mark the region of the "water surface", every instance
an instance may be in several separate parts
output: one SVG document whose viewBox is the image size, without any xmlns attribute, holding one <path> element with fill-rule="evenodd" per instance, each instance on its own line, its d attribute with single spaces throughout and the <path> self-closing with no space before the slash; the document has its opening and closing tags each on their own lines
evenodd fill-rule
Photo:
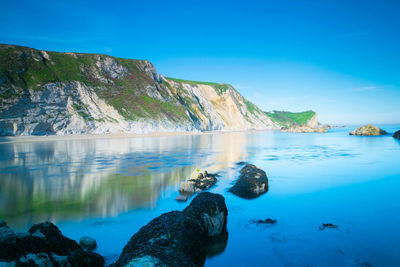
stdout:
<svg viewBox="0 0 400 267">
<path fill-rule="evenodd" d="M 246 132 L 185 136 L 50 141 L 46 142 L 0 143 L 0 217 L 16 230 L 25 230 L 34 223 L 50 220 L 56 223 L 65 235 L 76 240 L 85 234 L 94 237 L 99 244 L 98 251 L 110 263 L 116 259 L 131 236 L 154 217 L 171 210 L 182 210 L 189 203 L 179 203 L 174 200 L 178 193 L 179 183 L 187 178 L 196 166 L 221 174 L 216 185 L 210 191 L 224 195 L 228 208 L 228 242 L 224 251 L 207 259 L 205 266 L 233 265 L 239 266 L 400 266 L 400 232 L 397 227 L 400 223 L 400 142 L 390 136 L 374 137 L 357 137 L 347 135 L 350 129 L 336 128 L 325 134 L 297 134 L 274 132 Z M 254 200 L 241 199 L 226 191 L 237 180 L 239 169 L 237 161 L 247 161 L 265 170 L 269 179 L 269 192 Z M 252 220 L 267 218 L 277 219 L 277 223 L 269 227 L 253 224 Z M 319 226 L 324 223 L 338 224 L 338 229 L 319 230 Z M 381 126 L 389 132 L 395 132 L 400 126 Z"/>
</svg>

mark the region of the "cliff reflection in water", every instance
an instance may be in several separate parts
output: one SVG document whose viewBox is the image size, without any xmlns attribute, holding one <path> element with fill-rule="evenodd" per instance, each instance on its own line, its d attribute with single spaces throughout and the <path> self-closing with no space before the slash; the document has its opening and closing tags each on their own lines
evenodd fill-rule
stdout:
<svg viewBox="0 0 400 267">
<path fill-rule="evenodd" d="M 153 208 L 163 191 L 168 190 L 178 191 L 179 183 L 188 177 L 195 167 L 205 167 L 211 171 L 217 171 L 227 167 L 235 161 L 244 158 L 245 144 L 243 134 L 220 134 L 218 135 L 206 135 L 150 138 L 71 140 L 44 142 L 0 144 L 0 217 L 15 226 L 24 227 L 32 223 L 45 220 L 58 221 L 68 219 L 81 219 L 91 216 L 116 216 L 123 212 L 139 208 Z"/>
</svg>

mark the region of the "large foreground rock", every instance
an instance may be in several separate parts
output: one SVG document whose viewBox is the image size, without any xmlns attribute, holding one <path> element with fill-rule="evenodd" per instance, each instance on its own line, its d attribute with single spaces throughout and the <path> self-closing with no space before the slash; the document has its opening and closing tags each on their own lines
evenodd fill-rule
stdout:
<svg viewBox="0 0 400 267">
<path fill-rule="evenodd" d="M 387 132 L 373 125 L 368 124 L 358 128 L 355 130 L 350 132 L 349 135 L 370 136 L 377 136 L 387 134 Z"/>
<path fill-rule="evenodd" d="M 125 247 L 117 262 L 112 265 L 115 266 L 202 266 L 204 262 L 211 241 L 220 236 L 226 236 L 227 210 L 224 198 L 220 195 L 206 192 L 202 192 L 194 198 L 190 205 L 182 211 L 174 211 L 166 213 L 154 219 L 149 223 L 143 227 L 133 236 Z"/>
<path fill-rule="evenodd" d="M 394 138 L 400 139 L 400 130 L 398 131 L 396 131 L 393 135 Z"/>
<path fill-rule="evenodd" d="M 53 224 L 49 222 L 40 223 L 32 226 L 28 232 L 15 232 L 4 223 L 0 223 L 0 266 L 89 266 L 104 266 L 104 258 L 98 254 L 83 250 L 75 241 L 63 236 L 60 230 Z"/>
<path fill-rule="evenodd" d="M 268 190 L 268 179 L 266 174 L 263 170 L 258 168 L 254 165 L 248 164 L 241 169 L 239 178 L 236 183 L 233 187 L 228 190 L 240 197 L 248 199 L 252 199 L 257 197 L 267 192 Z"/>
</svg>

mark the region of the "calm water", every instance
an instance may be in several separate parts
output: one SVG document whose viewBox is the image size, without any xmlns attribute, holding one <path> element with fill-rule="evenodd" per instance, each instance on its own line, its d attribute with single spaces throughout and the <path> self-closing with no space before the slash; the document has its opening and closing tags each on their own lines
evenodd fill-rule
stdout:
<svg viewBox="0 0 400 267">
<path fill-rule="evenodd" d="M 376 137 L 355 137 L 347 135 L 350 129 L 338 128 L 326 134 L 295 134 L 274 132 L 242 133 L 231 133 L 195 136 L 163 137 L 155 138 L 76 140 L 26 143 L 0 143 L 0 217 L 16 230 L 26 230 L 31 224 L 47 220 L 54 221 L 67 236 L 77 240 L 85 234 L 95 238 L 99 244 L 98 251 L 109 263 L 116 259 L 131 236 L 150 220 L 164 212 L 183 209 L 188 203 L 179 203 L 174 200 L 178 193 L 179 182 L 185 180 L 196 166 L 221 174 L 218 183 L 209 191 L 224 194 L 229 211 L 228 220 L 229 239 L 225 250 L 207 259 L 205 266 L 400 266 L 400 142 L 390 136 Z M 226 191 L 237 178 L 239 170 L 234 163 L 239 161 L 249 161 L 265 170 L 269 179 L 269 192 L 254 200 L 244 200 Z M 275 225 L 268 227 L 253 224 L 250 220 L 272 218 L 278 221 Z M 338 224 L 339 229 L 319 231 L 319 226 L 324 223 Z M 400 125 L 394 126 L 381 126 L 390 133 L 400 129 Z"/>
</svg>

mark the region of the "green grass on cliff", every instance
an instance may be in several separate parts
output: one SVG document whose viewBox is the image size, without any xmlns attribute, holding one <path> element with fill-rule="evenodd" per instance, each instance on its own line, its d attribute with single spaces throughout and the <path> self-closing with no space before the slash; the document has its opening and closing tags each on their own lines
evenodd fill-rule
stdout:
<svg viewBox="0 0 400 267">
<path fill-rule="evenodd" d="M 179 79 L 168 77 L 165 78 L 179 83 L 186 83 L 195 86 L 200 84 L 207 85 L 211 86 L 216 89 L 217 93 L 220 95 L 227 91 L 228 90 L 230 86 L 229 84 L 219 83 L 209 82 L 193 81 L 189 80 Z"/>
<path fill-rule="evenodd" d="M 307 123 L 307 121 L 311 119 L 316 113 L 314 111 L 310 110 L 308 111 L 295 113 L 291 112 L 281 111 L 265 112 L 266 115 L 274 122 L 279 124 L 279 125 L 287 127 L 296 124 L 303 125 Z"/>
<path fill-rule="evenodd" d="M 110 57 L 129 71 L 117 79 L 109 77 L 109 74 L 103 72 L 97 65 L 99 58 L 104 58 L 109 56 L 98 54 L 64 53 L 58 52 L 42 52 L 38 50 L 26 47 L 0 44 L 0 84 L 11 84 L 24 90 L 32 89 L 35 90 L 41 90 L 43 85 L 50 83 L 63 82 L 61 83 L 74 82 L 80 82 L 95 89 L 96 93 L 127 119 L 135 120 L 141 118 L 150 118 L 157 119 L 165 116 L 175 121 L 181 121 L 187 118 L 186 111 L 177 101 L 165 102 L 148 96 L 147 88 L 153 87 L 160 95 L 167 99 L 170 97 L 167 90 L 162 90 L 156 83 L 143 69 L 145 62 L 141 60 L 126 59 L 120 58 Z M 8 89 L 0 93 L 0 99 L 6 99 L 19 96 L 12 89 Z M 81 110 L 81 116 L 85 117 Z M 100 74 L 102 79 L 98 79 Z"/>
</svg>

